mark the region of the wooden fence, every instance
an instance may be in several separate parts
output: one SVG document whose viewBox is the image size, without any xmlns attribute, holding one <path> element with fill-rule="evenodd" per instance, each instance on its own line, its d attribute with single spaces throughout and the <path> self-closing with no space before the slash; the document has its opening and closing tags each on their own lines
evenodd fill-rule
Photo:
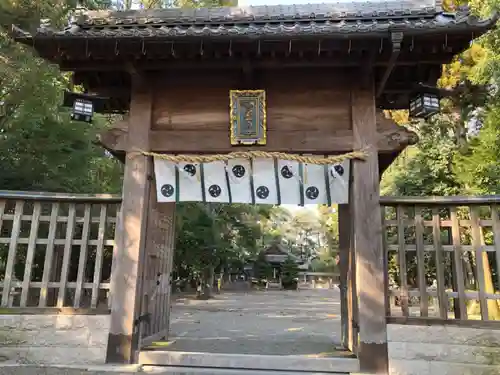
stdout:
<svg viewBox="0 0 500 375">
<path fill-rule="evenodd" d="M 82 195 L 35 193 L 0 191 L 0 287 L 2 308 L 74 308 L 103 309 L 108 310 L 110 301 L 109 295 L 110 289 L 111 263 L 114 245 L 115 228 L 121 197 L 109 195 Z"/>
<path fill-rule="evenodd" d="M 386 252 L 388 300 L 387 305 L 387 314 L 392 322 L 415 321 L 436 321 L 441 323 L 445 320 L 500 320 L 500 294 L 498 293 L 500 280 L 500 220 L 499 216 L 500 196 L 487 197 L 450 197 L 396 198 L 382 197 L 381 201 L 384 230 L 384 246 Z"/>
<path fill-rule="evenodd" d="M 111 277 L 113 253 L 117 249 L 114 241 L 122 197 L 112 195 L 85 195 L 0 191 L 0 312 L 37 314 L 46 312 L 79 313 L 109 313 L 111 306 Z M 169 323 L 170 277 L 173 258 L 175 205 L 167 204 L 156 206 L 156 195 L 152 194 L 147 235 L 146 256 L 141 271 L 141 310 L 139 316 L 142 345 L 147 345 L 153 341 L 167 336 Z"/>
<path fill-rule="evenodd" d="M 387 315 L 392 319 L 443 320 L 500 320 L 500 196 L 486 197 L 396 198 L 381 197 L 384 231 L 383 241 L 386 252 L 388 299 Z M 0 308 L 38 308 L 109 309 L 111 265 L 115 243 L 114 236 L 121 197 L 108 195 L 82 195 L 10 192 L 0 191 Z M 167 280 L 171 265 L 168 260 L 158 261 L 153 245 L 145 264 L 144 280 L 152 287 L 145 287 L 142 313 L 150 312 L 154 320 L 141 331 L 145 338 L 166 329 L 164 314 L 170 293 Z M 162 230 L 173 230 L 173 223 L 168 223 Z"/>
</svg>

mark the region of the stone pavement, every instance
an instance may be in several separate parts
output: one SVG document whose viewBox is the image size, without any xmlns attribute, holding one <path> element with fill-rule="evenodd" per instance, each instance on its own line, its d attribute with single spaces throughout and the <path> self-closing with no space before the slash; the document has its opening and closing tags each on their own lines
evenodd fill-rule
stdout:
<svg viewBox="0 0 500 375">
<path fill-rule="evenodd" d="M 336 355 L 335 348 L 340 345 L 341 334 L 340 315 L 340 298 L 338 289 L 318 290 L 280 291 L 276 290 L 243 292 L 228 292 L 217 295 L 215 299 L 205 301 L 182 298 L 178 298 L 172 305 L 170 345 L 161 349 L 172 351 L 249 354 L 286 355 L 329 356 Z"/>
</svg>

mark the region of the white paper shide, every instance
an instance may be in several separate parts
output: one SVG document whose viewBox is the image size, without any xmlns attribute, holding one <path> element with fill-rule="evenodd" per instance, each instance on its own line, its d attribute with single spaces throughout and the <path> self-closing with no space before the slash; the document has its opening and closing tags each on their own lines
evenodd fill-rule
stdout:
<svg viewBox="0 0 500 375">
<path fill-rule="evenodd" d="M 157 196 L 158 202 L 208 202 L 231 203 L 266 204 L 276 205 L 281 204 L 307 205 L 312 204 L 342 204 L 348 202 L 349 188 L 349 172 L 350 164 L 349 160 L 333 165 L 324 165 L 303 163 L 287 160 L 278 160 L 269 158 L 237 159 L 204 163 L 174 162 L 155 157 L 154 162 Z"/>
</svg>

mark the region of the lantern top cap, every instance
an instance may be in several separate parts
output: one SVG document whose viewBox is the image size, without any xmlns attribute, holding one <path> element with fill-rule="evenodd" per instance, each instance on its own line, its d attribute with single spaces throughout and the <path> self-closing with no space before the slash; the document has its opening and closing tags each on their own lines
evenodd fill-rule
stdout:
<svg viewBox="0 0 500 375">
<path fill-rule="evenodd" d="M 367 36 L 377 36 L 394 30 L 403 31 L 407 34 L 419 34 L 440 31 L 448 32 L 469 30 L 483 32 L 492 26 L 496 20 L 496 16 L 483 20 L 471 15 L 467 8 L 460 8 L 457 12 L 449 13 L 443 11 L 441 0 L 385 0 L 387 1 L 333 3 L 329 4 L 311 4 L 185 9 L 174 8 L 168 9 L 118 11 L 88 11 L 78 15 L 65 30 L 54 30 L 49 27 L 41 27 L 33 34 L 13 27 L 15 38 L 21 41 L 53 37 L 70 39 L 81 38 L 126 38 L 130 39 L 159 38 L 243 38 L 262 39 L 269 36 L 298 37 L 304 36 L 325 37 L 340 37 L 360 35 Z"/>
</svg>

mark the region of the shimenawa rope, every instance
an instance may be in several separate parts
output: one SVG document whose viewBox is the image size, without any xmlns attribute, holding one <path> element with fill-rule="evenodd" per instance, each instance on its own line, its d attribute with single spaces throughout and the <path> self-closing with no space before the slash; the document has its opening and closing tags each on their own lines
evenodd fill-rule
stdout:
<svg viewBox="0 0 500 375">
<path fill-rule="evenodd" d="M 162 154 L 137 150 L 137 153 L 147 156 L 152 156 L 156 158 L 176 163 L 180 162 L 203 163 L 208 163 L 218 161 L 225 161 L 237 159 L 267 158 L 294 161 L 302 163 L 323 165 L 340 163 L 346 160 L 358 159 L 363 161 L 367 157 L 367 153 L 365 150 L 355 151 L 339 155 L 324 157 L 309 156 L 279 152 L 271 152 L 255 150 L 249 151 L 238 151 L 225 154 L 203 155 L 190 155 L 182 154 L 178 155 L 166 154 Z"/>
</svg>

